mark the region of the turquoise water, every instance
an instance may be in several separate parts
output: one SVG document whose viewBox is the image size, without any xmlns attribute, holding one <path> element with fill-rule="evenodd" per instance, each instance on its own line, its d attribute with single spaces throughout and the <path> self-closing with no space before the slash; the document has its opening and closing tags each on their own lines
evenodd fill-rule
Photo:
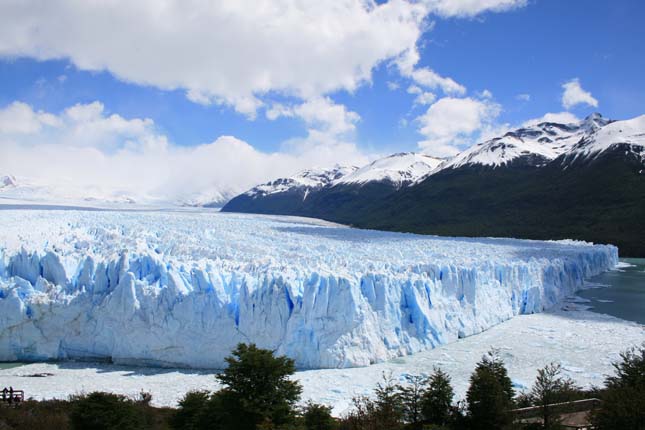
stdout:
<svg viewBox="0 0 645 430">
<path fill-rule="evenodd" d="M 637 259 L 621 259 L 621 261 L 632 265 L 605 273 L 590 279 L 590 281 L 599 284 L 607 285 L 607 287 L 591 289 L 580 291 L 577 295 L 590 301 L 591 311 L 601 313 L 640 323 L 645 325 L 645 258 Z"/>
<path fill-rule="evenodd" d="M 0 362 L 0 370 L 5 369 L 13 368 L 14 367 L 18 367 L 24 364 L 25 363 L 13 362 Z"/>
</svg>

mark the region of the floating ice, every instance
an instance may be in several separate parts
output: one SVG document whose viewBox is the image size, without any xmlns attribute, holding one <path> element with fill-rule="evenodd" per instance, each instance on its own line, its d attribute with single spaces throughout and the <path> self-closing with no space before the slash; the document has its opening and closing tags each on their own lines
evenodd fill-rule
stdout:
<svg viewBox="0 0 645 430">
<path fill-rule="evenodd" d="M 505 239 L 446 238 L 353 229 L 311 219 L 218 213 L 206 211 L 162 212 L 105 212 L 2 210 L 0 219 L 0 360 L 92 359 L 127 364 L 211 368 L 222 367 L 225 357 L 238 342 L 253 342 L 294 358 L 300 368 L 362 366 L 432 348 L 480 332 L 516 315 L 541 311 L 583 286 L 583 280 L 617 265 L 617 248 L 572 241 L 546 242 Z"/>
</svg>

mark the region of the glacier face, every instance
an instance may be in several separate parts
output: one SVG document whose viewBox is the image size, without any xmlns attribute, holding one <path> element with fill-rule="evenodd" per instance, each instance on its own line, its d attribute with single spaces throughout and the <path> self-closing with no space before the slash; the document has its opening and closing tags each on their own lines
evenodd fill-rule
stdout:
<svg viewBox="0 0 645 430">
<path fill-rule="evenodd" d="M 539 312 L 582 286 L 583 279 L 612 268 L 618 261 L 617 247 L 569 241 L 547 242 L 506 239 L 445 238 L 399 233 L 358 230 L 311 219 L 218 213 L 210 211 L 141 212 L 0 210 L 0 360 L 90 359 L 129 364 L 215 368 L 224 366 L 224 358 L 238 342 L 253 342 L 294 358 L 300 368 L 361 366 L 428 349 L 482 331 L 517 314 Z"/>
</svg>

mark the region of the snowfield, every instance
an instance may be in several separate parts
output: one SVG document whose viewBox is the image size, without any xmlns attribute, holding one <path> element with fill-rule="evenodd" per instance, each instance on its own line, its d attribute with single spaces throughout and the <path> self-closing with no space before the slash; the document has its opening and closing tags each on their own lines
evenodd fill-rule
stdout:
<svg viewBox="0 0 645 430">
<path fill-rule="evenodd" d="M 133 212 L 27 210 L 0 210 L 0 361 L 28 361 L 77 359 L 110 361 L 114 363 L 172 367 L 219 368 L 237 342 L 253 342 L 294 358 L 299 368 L 337 368 L 363 366 L 426 350 L 481 332 L 517 315 L 541 312 L 582 287 L 585 279 L 616 266 L 619 252 L 612 246 L 569 241 L 545 242 L 508 239 L 445 238 L 398 233 L 358 230 L 310 219 L 217 213 L 212 211 L 145 211 Z"/>
</svg>

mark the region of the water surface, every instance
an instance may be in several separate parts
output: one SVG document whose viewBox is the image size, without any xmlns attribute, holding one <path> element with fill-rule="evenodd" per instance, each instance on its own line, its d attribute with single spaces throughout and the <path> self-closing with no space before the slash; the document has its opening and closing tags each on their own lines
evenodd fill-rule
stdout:
<svg viewBox="0 0 645 430">
<path fill-rule="evenodd" d="M 14 367 L 18 367 L 24 365 L 24 363 L 16 362 L 0 362 L 0 370 L 14 368 Z"/>
<path fill-rule="evenodd" d="M 621 259 L 621 262 L 629 264 L 629 266 L 616 269 L 591 278 L 590 281 L 596 284 L 606 285 L 604 287 L 588 289 L 579 292 L 578 296 L 590 300 L 591 311 L 607 314 L 624 319 L 637 322 L 645 325 L 645 258 L 627 259 Z"/>
</svg>

